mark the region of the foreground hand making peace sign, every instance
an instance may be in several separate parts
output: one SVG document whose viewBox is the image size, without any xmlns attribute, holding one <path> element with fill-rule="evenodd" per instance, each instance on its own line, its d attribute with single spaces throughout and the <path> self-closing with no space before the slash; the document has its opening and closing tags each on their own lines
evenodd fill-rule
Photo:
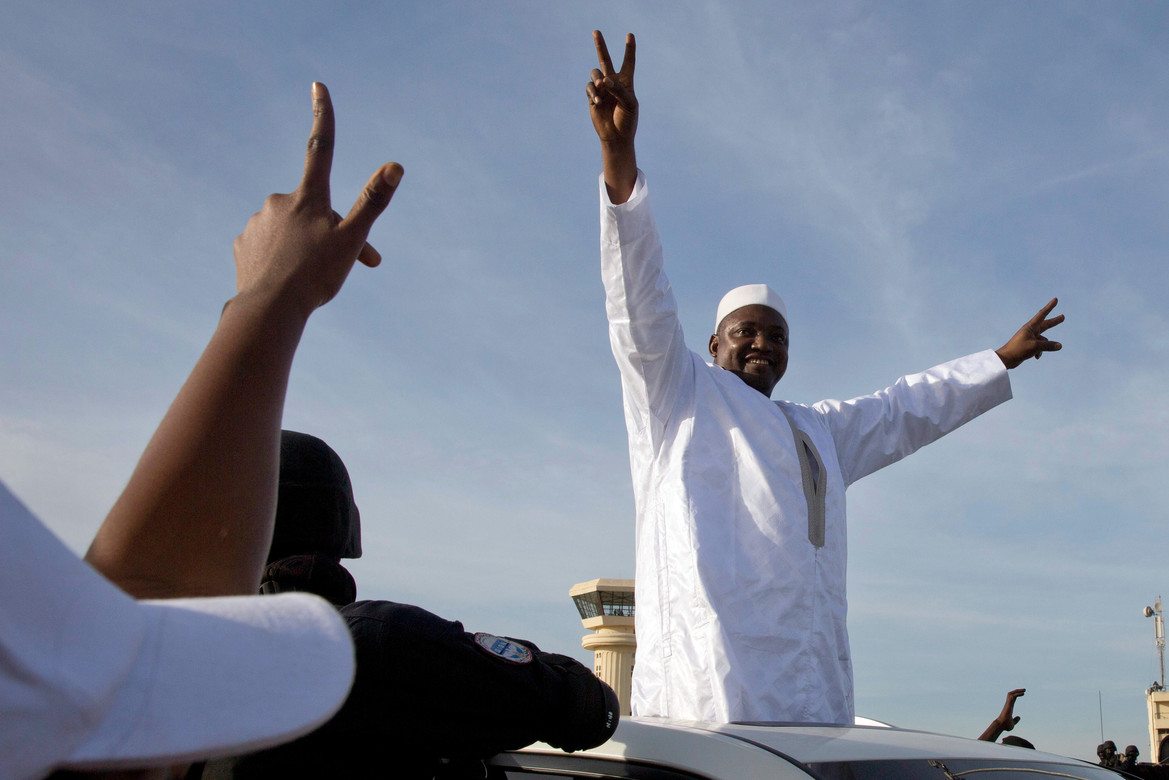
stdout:
<svg viewBox="0 0 1169 780">
<path fill-rule="evenodd" d="M 387 206 L 404 172 L 398 163 L 385 163 L 370 179 L 344 219 L 331 208 L 329 181 L 334 141 L 334 112 L 328 90 L 319 82 L 312 87 L 314 117 L 302 180 L 295 192 L 270 196 L 234 243 L 238 293 L 224 309 L 214 335 L 153 436 L 126 487 L 98 531 L 86 557 L 96 569 L 132 596 L 158 598 L 256 593 L 271 539 L 274 518 L 282 411 L 293 356 L 311 312 L 337 295 L 356 259 L 374 267 L 382 258 L 365 240 L 375 220 Z"/>
<path fill-rule="evenodd" d="M 289 293 L 308 307 L 306 313 L 332 299 L 340 289 L 356 259 L 372 268 L 380 263 L 381 257 L 365 240 L 374 222 L 389 203 L 404 172 L 398 163 L 386 163 L 371 177 L 349 213 L 344 219 L 331 207 L 329 182 L 334 146 L 335 125 L 331 97 L 324 84 L 313 83 L 313 122 L 302 181 L 294 193 L 269 195 L 262 210 L 252 217 L 234 245 L 237 268 L 237 288 L 240 293 L 266 289 Z"/>
</svg>

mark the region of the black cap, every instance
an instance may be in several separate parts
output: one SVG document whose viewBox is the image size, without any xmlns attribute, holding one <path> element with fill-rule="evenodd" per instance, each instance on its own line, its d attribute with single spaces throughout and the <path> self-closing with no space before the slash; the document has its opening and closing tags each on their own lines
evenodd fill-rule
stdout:
<svg viewBox="0 0 1169 780">
<path fill-rule="evenodd" d="M 358 558 L 362 555 L 359 511 L 354 501 L 351 483 L 346 467 L 335 451 L 319 438 L 303 433 L 286 430 L 281 433 L 281 447 L 278 498 L 273 541 L 268 558 L 269 562 L 296 555 L 321 554 L 337 558 Z"/>
</svg>

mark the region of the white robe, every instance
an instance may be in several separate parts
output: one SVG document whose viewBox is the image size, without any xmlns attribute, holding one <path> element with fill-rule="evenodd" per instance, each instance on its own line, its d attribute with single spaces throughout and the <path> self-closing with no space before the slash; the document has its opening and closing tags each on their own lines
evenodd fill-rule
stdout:
<svg viewBox="0 0 1169 780">
<path fill-rule="evenodd" d="M 686 348 L 669 282 L 662 271 L 662 248 L 647 200 L 644 176 L 641 172 L 629 202 L 612 206 L 601 179 L 601 253 L 611 344 L 621 375 L 636 507 L 636 657 L 632 696 L 633 714 L 718 722 L 743 721 L 853 722 L 853 680 L 847 632 L 845 487 L 894 462 L 1012 396 L 1007 371 L 993 351 L 981 352 L 902 379 L 886 390 L 844 402 L 829 400 L 811 406 L 767 399 L 732 373 L 712 365 Z"/>
</svg>

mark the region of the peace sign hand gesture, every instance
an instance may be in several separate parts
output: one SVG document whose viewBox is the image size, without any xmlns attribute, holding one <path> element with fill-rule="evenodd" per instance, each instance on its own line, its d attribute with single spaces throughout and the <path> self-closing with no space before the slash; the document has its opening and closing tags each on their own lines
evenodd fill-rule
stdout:
<svg viewBox="0 0 1169 780">
<path fill-rule="evenodd" d="M 1041 334 L 1064 321 L 1064 314 L 1048 319 L 1047 317 L 1057 304 L 1059 299 L 1054 298 L 1018 330 L 1005 345 L 995 351 L 1008 369 L 1013 369 L 1032 357 L 1039 359 L 1044 352 L 1061 350 L 1063 345 L 1059 342 L 1052 341 Z"/>
<path fill-rule="evenodd" d="M 343 218 L 332 208 L 329 182 L 334 149 L 335 123 L 331 99 L 325 84 L 313 83 L 313 124 L 307 148 L 303 180 L 293 193 L 269 195 L 262 210 L 252 217 L 234 245 L 238 293 L 272 296 L 294 303 L 305 317 L 337 294 L 356 260 L 370 267 L 380 264 L 380 254 L 365 241 L 376 219 L 388 205 L 404 172 L 398 163 L 386 163 L 370 178 L 348 215 Z"/>
<path fill-rule="evenodd" d="M 638 114 L 638 106 L 633 87 L 636 51 L 636 43 L 633 34 L 626 35 L 626 49 L 620 72 L 615 72 L 604 38 L 599 31 L 594 31 L 593 36 L 600 68 L 591 70 L 590 81 L 586 88 L 594 127 L 603 144 L 623 143 L 632 144 L 636 130 Z"/>
<path fill-rule="evenodd" d="M 618 204 L 627 201 L 636 183 L 637 171 L 634 144 L 638 118 L 638 103 L 633 86 L 636 52 L 636 43 L 633 34 L 627 34 L 625 52 L 620 71 L 615 71 L 603 36 L 599 31 L 594 31 L 593 36 L 600 67 L 592 70 L 586 88 L 593 125 L 601 142 L 605 181 L 613 204 Z"/>
</svg>

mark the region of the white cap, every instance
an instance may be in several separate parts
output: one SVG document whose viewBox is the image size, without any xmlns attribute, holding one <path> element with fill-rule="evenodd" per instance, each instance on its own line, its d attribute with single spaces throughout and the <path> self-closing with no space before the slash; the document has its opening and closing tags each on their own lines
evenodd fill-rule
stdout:
<svg viewBox="0 0 1169 780">
<path fill-rule="evenodd" d="M 788 319 L 786 307 L 781 297 L 765 284 L 751 284 L 737 287 L 728 292 L 721 300 L 717 308 L 715 327 L 716 334 L 723 319 L 732 312 L 745 306 L 758 304 L 766 306 L 778 312 L 787 324 Z"/>
<path fill-rule="evenodd" d="M 141 768 L 223 757 L 266 748 L 309 732 L 330 718 L 345 700 L 355 670 L 352 641 L 340 614 L 323 600 L 306 594 L 148 601 L 133 600 L 72 554 L 0 481 L 0 778 L 39 778 L 55 769 Z"/>
</svg>

